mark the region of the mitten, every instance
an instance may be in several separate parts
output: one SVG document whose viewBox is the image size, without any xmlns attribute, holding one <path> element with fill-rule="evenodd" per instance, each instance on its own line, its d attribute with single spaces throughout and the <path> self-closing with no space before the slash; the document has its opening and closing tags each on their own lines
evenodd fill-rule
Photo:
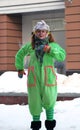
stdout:
<svg viewBox="0 0 80 130">
<path fill-rule="evenodd" d="M 43 52 L 50 52 L 50 46 L 49 45 L 45 45 L 43 50 L 45 51 Z"/>
<path fill-rule="evenodd" d="M 24 77 L 22 76 L 27 74 L 23 71 L 25 70 L 18 70 L 18 77 L 20 78 Z"/>
</svg>

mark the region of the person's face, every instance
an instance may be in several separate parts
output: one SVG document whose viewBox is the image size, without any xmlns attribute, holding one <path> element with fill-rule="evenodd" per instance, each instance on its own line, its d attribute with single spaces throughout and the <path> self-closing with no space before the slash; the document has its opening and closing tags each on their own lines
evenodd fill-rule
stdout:
<svg viewBox="0 0 80 130">
<path fill-rule="evenodd" d="M 46 30 L 36 30 L 35 34 L 39 39 L 43 39 L 46 38 L 46 37 L 48 33 L 48 31 Z"/>
</svg>

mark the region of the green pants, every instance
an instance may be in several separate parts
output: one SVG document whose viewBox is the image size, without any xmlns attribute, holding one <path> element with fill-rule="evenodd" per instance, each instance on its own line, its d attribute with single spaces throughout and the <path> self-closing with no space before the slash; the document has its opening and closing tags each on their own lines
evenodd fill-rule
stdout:
<svg viewBox="0 0 80 130">
<path fill-rule="evenodd" d="M 55 108 L 54 107 L 56 101 L 57 95 L 57 87 L 55 86 L 49 87 L 45 86 L 44 85 L 42 90 L 41 91 L 40 86 L 36 86 L 37 87 L 28 87 L 28 98 L 29 108 L 32 115 L 40 115 L 41 111 L 42 113 L 42 108 L 46 109 L 47 110 L 51 108 Z M 39 83 L 37 84 L 39 85 Z"/>
</svg>

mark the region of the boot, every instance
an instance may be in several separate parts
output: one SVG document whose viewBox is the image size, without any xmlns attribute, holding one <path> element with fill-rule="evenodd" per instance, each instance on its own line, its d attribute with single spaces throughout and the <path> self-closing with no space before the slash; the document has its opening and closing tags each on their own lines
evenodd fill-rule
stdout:
<svg viewBox="0 0 80 130">
<path fill-rule="evenodd" d="M 33 121 L 32 120 L 31 125 L 32 130 L 39 130 L 41 127 L 41 121 Z"/>
<path fill-rule="evenodd" d="M 45 122 L 45 126 L 47 129 L 48 130 L 55 130 L 53 129 L 56 125 L 56 120 L 51 120 L 53 121 L 46 120 Z"/>
</svg>

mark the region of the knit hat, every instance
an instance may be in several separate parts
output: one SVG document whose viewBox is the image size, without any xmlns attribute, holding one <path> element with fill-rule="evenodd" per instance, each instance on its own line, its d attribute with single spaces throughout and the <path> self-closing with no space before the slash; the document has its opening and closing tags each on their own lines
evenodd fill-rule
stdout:
<svg viewBox="0 0 80 130">
<path fill-rule="evenodd" d="M 36 22 L 38 23 L 34 26 L 33 31 L 34 32 L 39 29 L 40 30 L 45 30 L 50 31 L 50 29 L 49 24 L 48 26 L 44 20 L 39 21 L 41 22 Z"/>
</svg>

